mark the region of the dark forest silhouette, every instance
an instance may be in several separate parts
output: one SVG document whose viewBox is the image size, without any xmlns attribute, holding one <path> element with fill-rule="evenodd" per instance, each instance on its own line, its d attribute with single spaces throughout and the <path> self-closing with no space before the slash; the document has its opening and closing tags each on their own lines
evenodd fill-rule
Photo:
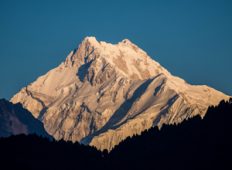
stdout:
<svg viewBox="0 0 232 170">
<path fill-rule="evenodd" d="M 203 120 L 197 116 L 178 125 L 163 126 L 161 130 L 155 127 L 143 133 L 139 136 L 128 138 L 108 154 L 106 151 L 102 153 L 91 147 L 69 142 L 59 141 L 53 141 L 33 135 L 26 136 L 24 135 L 15 136 L 0 139 L 0 169 L 55 169 L 95 169 L 170 169 L 218 169 L 222 170 L 227 169 L 232 169 L 232 146 L 231 138 L 232 134 L 232 100 L 227 102 L 223 101 L 216 107 L 209 108 L 206 115 Z"/>
</svg>

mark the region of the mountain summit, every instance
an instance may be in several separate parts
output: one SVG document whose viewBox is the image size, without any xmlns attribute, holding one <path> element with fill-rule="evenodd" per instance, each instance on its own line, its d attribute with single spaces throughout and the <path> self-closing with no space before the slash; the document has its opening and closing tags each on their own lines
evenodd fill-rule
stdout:
<svg viewBox="0 0 232 170">
<path fill-rule="evenodd" d="M 58 140 L 61 139 L 72 141 L 76 141 L 94 146 L 101 150 L 105 149 L 110 150 L 127 137 L 140 133 L 154 126 L 160 127 L 164 124 L 177 124 L 196 115 L 204 116 L 209 105 L 216 105 L 223 99 L 228 99 L 228 96 L 207 86 L 197 86 L 188 84 L 183 80 L 170 74 L 166 69 L 147 55 L 144 51 L 127 39 L 122 41 L 117 44 L 112 44 L 101 41 L 97 41 L 95 37 L 86 37 L 79 46 L 67 56 L 66 60 L 57 67 L 46 74 L 40 77 L 33 83 L 21 89 L 11 100 L 14 103 L 20 103 L 36 117 L 43 122 L 46 130 L 54 137 Z"/>
</svg>

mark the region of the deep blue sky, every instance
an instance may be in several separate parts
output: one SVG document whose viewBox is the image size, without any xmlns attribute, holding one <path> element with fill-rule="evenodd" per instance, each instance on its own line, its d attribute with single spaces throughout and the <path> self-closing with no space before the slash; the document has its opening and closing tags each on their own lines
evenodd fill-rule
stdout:
<svg viewBox="0 0 232 170">
<path fill-rule="evenodd" d="M 66 55 L 79 44 L 84 37 L 90 35 L 94 35 L 99 40 L 115 43 L 125 38 L 127 38 L 142 48 L 151 56 L 165 67 L 173 74 L 181 77 L 190 83 L 195 84 L 206 84 L 211 86 L 228 94 L 232 95 L 232 78 L 231 74 L 232 56 L 232 0 L 143 0 L 139 1 L 133 0 L 98 1 L 96 0 L 70 1 L 66 0 L 62 1 L 56 0 L 57 1 L 40 0 L 36 1 L 0 0 L 0 98 L 9 98 L 21 88 L 56 66 L 65 59 Z"/>
</svg>

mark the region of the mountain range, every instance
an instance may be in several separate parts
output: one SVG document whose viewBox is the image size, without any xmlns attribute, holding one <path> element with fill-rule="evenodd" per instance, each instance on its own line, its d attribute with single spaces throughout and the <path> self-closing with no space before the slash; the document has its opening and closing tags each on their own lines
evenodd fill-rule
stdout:
<svg viewBox="0 0 232 170">
<path fill-rule="evenodd" d="M 15 104 L 19 103 L 26 109 L 31 112 L 34 117 L 42 122 L 47 132 L 57 140 L 63 140 L 75 142 L 77 141 L 84 144 L 93 146 L 100 150 L 111 150 L 122 141 L 128 137 L 140 134 L 146 130 L 156 126 L 160 128 L 166 124 L 178 124 L 185 120 L 193 117 L 199 115 L 203 118 L 209 106 L 213 106 L 218 105 L 221 100 L 228 100 L 229 96 L 205 85 L 191 85 L 179 77 L 174 76 L 158 63 L 151 58 L 148 54 L 133 43 L 130 40 L 126 39 L 116 44 L 107 43 L 102 41 L 97 41 L 95 37 L 86 37 L 76 49 L 70 52 L 66 59 L 61 64 L 22 89 L 12 97 L 11 102 Z"/>
</svg>

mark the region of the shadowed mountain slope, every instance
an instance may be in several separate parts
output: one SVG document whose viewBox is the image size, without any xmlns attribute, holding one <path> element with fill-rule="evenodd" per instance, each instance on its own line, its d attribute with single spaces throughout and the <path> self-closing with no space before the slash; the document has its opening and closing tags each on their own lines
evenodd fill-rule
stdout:
<svg viewBox="0 0 232 170">
<path fill-rule="evenodd" d="M 13 104 L 8 101 L 4 99 L 0 99 L 0 137 L 7 137 L 12 135 L 25 134 L 37 134 L 37 135 L 51 138 L 51 137 L 45 130 L 42 123 L 38 120 L 34 118 L 30 112 L 23 108 L 21 104 Z"/>
</svg>

